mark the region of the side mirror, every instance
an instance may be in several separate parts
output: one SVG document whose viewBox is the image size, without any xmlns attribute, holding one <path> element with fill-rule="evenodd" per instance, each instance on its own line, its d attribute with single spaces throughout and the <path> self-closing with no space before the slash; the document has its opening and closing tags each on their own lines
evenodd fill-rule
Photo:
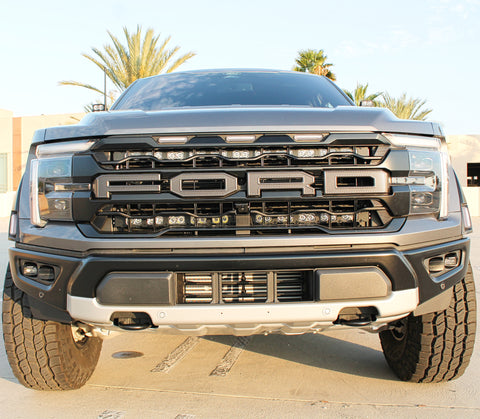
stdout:
<svg viewBox="0 0 480 419">
<path fill-rule="evenodd" d="M 363 100 L 361 101 L 360 102 L 360 106 L 363 107 L 375 107 L 375 103 L 371 100 Z"/>
</svg>

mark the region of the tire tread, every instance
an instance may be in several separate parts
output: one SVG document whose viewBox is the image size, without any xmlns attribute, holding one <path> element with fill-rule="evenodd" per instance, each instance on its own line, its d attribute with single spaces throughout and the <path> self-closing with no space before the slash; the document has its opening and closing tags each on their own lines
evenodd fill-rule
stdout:
<svg viewBox="0 0 480 419">
<path fill-rule="evenodd" d="M 17 288 L 8 269 L 5 280 L 2 312 L 4 341 L 8 360 L 14 374 L 21 384 L 27 387 L 39 390 L 66 390 L 79 388 L 86 382 L 93 372 L 99 357 L 102 341 L 98 338 L 89 338 L 84 347 L 80 349 L 75 344 L 71 335 L 70 326 L 55 322 L 36 319 L 32 316 L 27 295 Z M 75 362 L 76 355 L 82 357 L 82 362 Z"/>
<path fill-rule="evenodd" d="M 381 332 L 380 337 L 383 349 L 387 362 L 396 374 L 404 381 L 421 382 L 425 383 L 449 381 L 462 375 L 468 365 L 474 346 L 476 326 L 476 305 L 474 281 L 471 266 L 469 266 L 465 278 L 453 287 L 452 299 L 448 308 L 443 311 L 431 313 L 416 317 L 411 314 L 406 321 L 406 335 L 403 342 L 396 341 L 390 331 Z"/>
</svg>

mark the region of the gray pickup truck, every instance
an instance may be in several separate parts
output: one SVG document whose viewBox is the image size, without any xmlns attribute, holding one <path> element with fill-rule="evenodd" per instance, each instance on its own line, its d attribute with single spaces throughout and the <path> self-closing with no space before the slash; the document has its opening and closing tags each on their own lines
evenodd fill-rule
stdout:
<svg viewBox="0 0 480 419">
<path fill-rule="evenodd" d="M 476 324 L 475 290 L 469 257 L 471 222 L 468 209 L 449 159 L 441 128 L 436 123 L 400 120 L 383 108 L 356 107 L 336 85 L 324 77 L 294 72 L 254 70 L 219 70 L 176 73 L 139 80 L 127 89 L 108 112 L 89 113 L 78 125 L 37 130 L 10 223 L 9 239 L 13 240 L 3 296 L 3 332 L 11 369 L 22 384 L 33 389 L 74 389 L 86 384 L 98 361 L 104 333 L 110 330 L 147 330 L 158 333 L 197 335 L 223 334 L 244 335 L 279 333 L 290 334 L 315 333 L 334 328 L 360 328 L 378 333 L 387 362 L 401 380 L 439 383 L 462 375 L 472 354 Z"/>
</svg>

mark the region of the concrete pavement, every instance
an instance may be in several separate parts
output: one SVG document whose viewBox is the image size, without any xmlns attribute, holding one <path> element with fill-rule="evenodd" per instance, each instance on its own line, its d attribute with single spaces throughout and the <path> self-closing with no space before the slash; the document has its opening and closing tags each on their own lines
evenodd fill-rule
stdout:
<svg viewBox="0 0 480 419">
<path fill-rule="evenodd" d="M 358 330 L 345 330 L 316 335 L 288 336 L 276 335 L 247 338 L 221 337 L 190 338 L 179 336 L 158 336 L 153 333 L 143 333 L 134 337 L 131 333 L 120 334 L 105 341 L 98 366 L 90 381 L 80 390 L 65 392 L 40 392 L 29 390 L 18 384 L 7 363 L 2 340 L 0 350 L 0 418 L 201 418 L 343 417 L 354 418 L 377 417 L 480 418 L 480 360 L 478 339 L 472 360 L 464 376 L 457 380 L 442 384 L 413 384 L 400 382 L 389 369 L 384 359 L 377 336 Z M 477 283 L 480 276 L 480 217 L 473 220 L 477 232 L 473 234 L 472 262 Z M 7 219 L 0 219 L 1 272 L 5 272 Z"/>
</svg>

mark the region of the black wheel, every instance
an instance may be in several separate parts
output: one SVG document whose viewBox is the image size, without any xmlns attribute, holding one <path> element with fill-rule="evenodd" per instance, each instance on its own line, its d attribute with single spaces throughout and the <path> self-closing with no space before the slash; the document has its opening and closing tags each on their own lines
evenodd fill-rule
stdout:
<svg viewBox="0 0 480 419">
<path fill-rule="evenodd" d="M 401 380 L 415 382 L 441 382 L 450 380 L 461 376 L 468 365 L 474 346 L 476 326 L 476 306 L 474 281 L 471 266 L 469 266 L 466 276 L 462 281 L 454 286 L 452 298 L 449 307 L 443 311 L 417 316 L 411 315 L 394 324 L 392 329 L 381 332 L 380 337 L 382 348 L 388 364 Z"/>
<path fill-rule="evenodd" d="M 33 318 L 27 296 L 15 286 L 9 268 L 7 268 L 3 298 L 3 333 L 6 351 L 9 363 L 15 376 L 24 386 L 39 390 L 67 390 L 79 388 L 85 384 L 92 374 L 96 366 L 101 350 L 102 342 L 100 338 L 86 336 L 81 329 L 76 328 L 69 324 L 64 324 L 52 321 L 44 321 Z"/>
</svg>

